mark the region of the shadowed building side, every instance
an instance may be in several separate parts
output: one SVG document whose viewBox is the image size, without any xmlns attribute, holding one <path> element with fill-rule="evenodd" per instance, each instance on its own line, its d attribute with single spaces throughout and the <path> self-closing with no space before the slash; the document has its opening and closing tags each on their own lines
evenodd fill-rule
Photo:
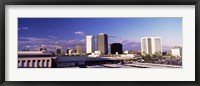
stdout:
<svg viewBox="0 0 200 86">
<path fill-rule="evenodd" d="M 62 48 L 58 47 L 60 48 L 56 48 L 56 55 L 58 56 L 62 55 Z"/>
<path fill-rule="evenodd" d="M 122 48 L 123 50 L 122 45 L 123 44 L 118 43 L 115 43 L 111 44 L 111 54 L 117 54 L 115 53 L 122 54 L 122 50 L 123 52 Z"/>
</svg>

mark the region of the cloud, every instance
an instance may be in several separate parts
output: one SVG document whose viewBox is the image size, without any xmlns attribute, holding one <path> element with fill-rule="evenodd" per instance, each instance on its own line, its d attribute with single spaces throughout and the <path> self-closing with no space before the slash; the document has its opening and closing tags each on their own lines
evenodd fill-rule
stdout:
<svg viewBox="0 0 200 86">
<path fill-rule="evenodd" d="M 110 44 L 115 43 L 121 43 L 123 46 L 123 50 L 140 50 L 141 43 L 136 41 L 124 39 L 120 37 L 108 34 L 109 41 L 108 45 L 109 43 L 109 48 L 110 46 Z"/>
<path fill-rule="evenodd" d="M 40 42 L 44 41 L 51 40 L 47 38 L 43 38 L 31 37 L 19 37 L 18 40 L 21 41 L 35 41 L 39 42 L 42 41 Z"/>
<path fill-rule="evenodd" d="M 26 45 L 28 46 L 25 47 L 30 48 L 31 46 Z"/>
<path fill-rule="evenodd" d="M 58 37 L 52 36 L 48 36 L 51 38 L 57 39 L 56 38 Z"/>
<path fill-rule="evenodd" d="M 85 39 L 81 39 L 65 40 L 61 40 L 49 38 L 45 38 L 29 37 L 19 37 L 18 40 L 18 50 L 20 50 L 28 48 L 31 50 L 38 50 L 38 48 L 42 46 L 42 45 L 47 48 L 48 51 L 51 51 L 56 49 L 56 47 L 62 47 L 64 51 L 68 48 L 70 47 L 72 48 L 77 47 L 75 46 L 79 44 L 83 45 L 84 48 L 85 46 Z M 31 47 L 26 47 L 29 46 Z"/>
<path fill-rule="evenodd" d="M 110 43 L 122 43 L 123 40 L 125 40 L 120 37 L 108 34 L 108 38 Z"/>
<path fill-rule="evenodd" d="M 22 27 L 20 28 L 19 26 L 18 30 L 28 30 L 30 28 L 28 27 Z"/>
<path fill-rule="evenodd" d="M 124 51 L 125 50 L 140 50 L 141 44 L 140 42 L 127 40 L 123 40 L 122 43 Z"/>
<path fill-rule="evenodd" d="M 119 37 L 108 34 L 108 37 L 111 38 L 117 38 Z"/>
<path fill-rule="evenodd" d="M 85 32 L 81 31 L 78 31 L 74 33 L 77 35 L 81 35 L 85 36 Z"/>
</svg>

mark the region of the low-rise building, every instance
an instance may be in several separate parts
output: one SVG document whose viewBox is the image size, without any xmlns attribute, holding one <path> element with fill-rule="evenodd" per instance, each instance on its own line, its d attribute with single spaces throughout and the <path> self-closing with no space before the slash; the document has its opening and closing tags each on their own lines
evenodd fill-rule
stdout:
<svg viewBox="0 0 200 86">
<path fill-rule="evenodd" d="M 56 67 L 56 64 L 54 62 L 53 58 L 56 58 L 51 56 L 53 55 L 50 53 L 44 53 L 41 51 L 18 51 L 18 68 L 49 68 Z"/>
<path fill-rule="evenodd" d="M 182 47 L 180 46 L 174 46 L 176 47 L 172 47 L 171 51 L 173 56 L 182 56 Z"/>
</svg>

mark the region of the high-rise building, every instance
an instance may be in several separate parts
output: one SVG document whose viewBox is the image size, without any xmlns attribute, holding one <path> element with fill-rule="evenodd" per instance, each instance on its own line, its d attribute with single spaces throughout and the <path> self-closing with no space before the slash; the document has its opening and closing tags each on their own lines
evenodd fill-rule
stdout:
<svg viewBox="0 0 200 86">
<path fill-rule="evenodd" d="M 108 38 L 107 34 L 101 33 L 100 32 L 97 36 L 97 49 L 99 52 L 100 50 L 102 54 L 108 54 Z"/>
<path fill-rule="evenodd" d="M 90 35 L 89 35 L 87 36 L 86 37 L 86 53 L 90 53 L 94 52 L 95 48 L 95 40 L 94 36 Z"/>
<path fill-rule="evenodd" d="M 117 54 L 115 53 L 122 54 L 122 50 L 123 52 L 122 48 L 122 44 L 118 43 L 114 43 L 112 44 L 111 45 L 111 49 L 110 47 L 111 51 L 111 54 Z"/>
<path fill-rule="evenodd" d="M 62 48 L 56 48 L 56 55 L 61 55 L 62 53 Z"/>
<path fill-rule="evenodd" d="M 182 47 L 180 46 L 174 46 L 176 47 L 172 47 L 171 51 L 173 56 L 182 56 Z"/>
<path fill-rule="evenodd" d="M 81 54 L 82 54 L 83 46 L 79 44 L 76 46 L 76 53 Z"/>
<path fill-rule="evenodd" d="M 141 39 L 141 53 L 142 55 L 147 54 L 158 54 L 162 55 L 162 44 L 161 37 L 144 37 L 142 38 Z"/>
</svg>

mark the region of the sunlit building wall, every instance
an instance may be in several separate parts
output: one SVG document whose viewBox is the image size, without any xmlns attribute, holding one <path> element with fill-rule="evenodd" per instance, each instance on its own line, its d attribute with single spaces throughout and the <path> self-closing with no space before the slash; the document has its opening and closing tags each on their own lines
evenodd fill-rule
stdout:
<svg viewBox="0 0 200 86">
<path fill-rule="evenodd" d="M 141 53 L 142 55 L 147 54 L 158 54 L 162 55 L 162 44 L 161 37 L 144 37 L 142 38 L 141 39 Z"/>
<path fill-rule="evenodd" d="M 174 46 L 176 47 L 172 47 L 171 51 L 173 56 L 182 56 L 182 47 L 180 46 Z"/>
<path fill-rule="evenodd" d="M 95 40 L 94 36 L 90 35 L 89 35 L 87 36 L 86 37 L 86 53 L 90 53 L 94 52 L 95 48 Z"/>
</svg>

